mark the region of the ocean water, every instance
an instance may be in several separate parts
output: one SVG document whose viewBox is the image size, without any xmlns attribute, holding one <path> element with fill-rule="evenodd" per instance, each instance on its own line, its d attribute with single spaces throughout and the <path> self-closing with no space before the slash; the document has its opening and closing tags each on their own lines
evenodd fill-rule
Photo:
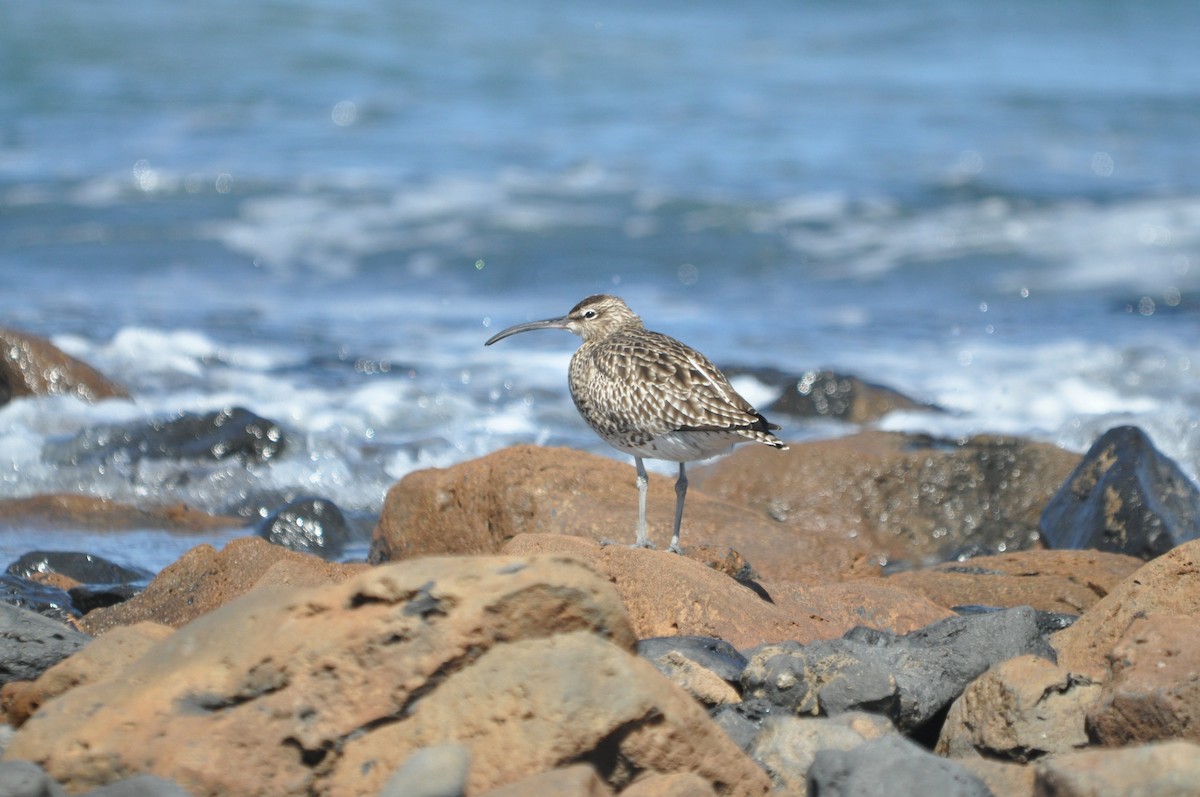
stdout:
<svg viewBox="0 0 1200 797">
<path fill-rule="evenodd" d="M 906 2 L 634 2 L 384 3 L 367 0 L 178 4 L 131 0 L 107 8 L 66 0 L 53 8 L 0 0 L 0 324 L 44 335 L 130 388 L 135 401 L 18 400 L 0 409 L 0 497 L 71 491 L 144 503 L 180 501 L 219 512 L 258 492 L 309 492 L 369 517 L 393 482 L 416 468 L 450 465 L 522 441 L 613 454 L 580 421 L 566 391 L 565 368 L 576 341 L 564 331 L 522 336 L 485 349 L 482 341 L 511 323 L 560 315 L 589 293 L 619 293 L 654 328 L 688 341 L 722 365 L 839 369 L 948 408 L 948 414 L 892 414 L 882 427 L 950 435 L 1011 432 L 1081 450 L 1109 426 L 1137 423 L 1195 479 L 1200 469 L 1200 120 L 1200 6 L 1188 0 L 988 4 L 941 0 Z M 42 449 L 92 426 L 220 409 L 238 404 L 285 426 L 291 444 L 281 460 L 259 467 L 170 463 L 68 467 L 48 463 Z M 205 537 L 67 532 L 0 532 L 0 560 L 34 547 L 90 550 L 156 570 Z M 791 440 L 847 432 L 852 428 L 778 418 Z M 773 387 L 742 378 L 737 387 L 762 406 L 774 399 Z"/>
</svg>

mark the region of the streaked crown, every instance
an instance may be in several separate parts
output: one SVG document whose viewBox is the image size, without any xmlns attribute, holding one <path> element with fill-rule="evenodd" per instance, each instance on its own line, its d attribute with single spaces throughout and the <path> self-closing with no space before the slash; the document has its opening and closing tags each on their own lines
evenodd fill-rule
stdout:
<svg viewBox="0 0 1200 797">
<path fill-rule="evenodd" d="M 565 327 L 582 338 L 585 342 L 605 337 L 622 328 L 643 328 L 643 322 L 625 303 L 621 298 L 610 295 L 593 295 L 582 300 L 568 313 L 564 320 Z"/>
</svg>

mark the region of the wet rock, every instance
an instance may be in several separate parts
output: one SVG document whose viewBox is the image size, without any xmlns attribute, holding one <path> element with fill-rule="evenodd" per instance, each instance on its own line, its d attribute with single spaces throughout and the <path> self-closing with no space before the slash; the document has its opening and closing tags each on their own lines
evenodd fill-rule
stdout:
<svg viewBox="0 0 1200 797">
<path fill-rule="evenodd" d="M 44 338 L 0 327 L 0 406 L 12 399 L 27 396 L 48 396 L 68 394 L 89 402 L 110 398 L 129 398 L 125 389 L 82 361 L 68 355 Z"/>
<path fill-rule="evenodd" d="M 637 773 L 693 772 L 732 797 L 766 794 L 768 779 L 713 723 L 696 703 L 631 651 L 636 640 L 618 595 L 608 582 L 579 563 L 558 556 L 422 559 L 369 569 L 342 583 L 307 589 L 257 589 L 174 632 L 113 677 L 69 690 L 47 703 L 13 735 L 6 756 L 37 762 L 73 792 L 136 770 L 171 778 L 196 795 L 321 794 L 336 797 L 378 793 L 392 773 L 417 750 L 438 744 L 463 744 L 471 750 L 466 793 L 478 794 L 573 761 L 587 761 L 618 791 Z"/>
<path fill-rule="evenodd" d="M 234 528 L 245 525 L 241 518 L 210 514 L 181 504 L 166 505 L 154 507 L 138 507 L 92 496 L 69 494 L 47 494 L 25 498 L 0 500 L 0 528 L 16 529 L 24 531 L 35 529 L 84 528 L 94 530 L 162 529 L 182 532 Z"/>
<path fill-rule="evenodd" d="M 11 761 L 0 761 L 0 795 L 7 797 L 67 797 L 65 790 L 37 765 L 27 761 L 15 760 Z"/>
<path fill-rule="evenodd" d="M 1051 641 L 1058 654 L 1059 663 L 1073 672 L 1101 683 L 1108 678 L 1111 653 L 1126 630 L 1136 618 L 1156 614 L 1165 614 L 1174 618 L 1176 622 L 1194 627 L 1200 620 L 1200 541 L 1191 541 L 1147 563 L 1117 585 L 1106 596 L 1091 607 L 1071 626 L 1053 635 Z"/>
<path fill-rule="evenodd" d="M 818 752 L 824 750 L 850 750 L 869 740 L 897 733 L 890 722 L 880 716 L 858 712 L 851 712 L 835 718 L 774 715 L 767 718 L 750 748 L 751 757 L 770 775 L 775 793 L 792 797 L 804 797 L 807 793 L 807 776 Z"/>
<path fill-rule="evenodd" d="M 937 604 L 949 607 L 976 605 L 1003 607 L 1028 605 L 1043 611 L 1079 614 L 1093 605 L 1142 564 L 1141 560 L 1126 555 L 1092 551 L 1032 550 L 1000 554 L 940 564 L 930 568 L 897 573 L 888 576 L 884 582 L 922 594 Z"/>
<path fill-rule="evenodd" d="M 1120 749 L 1091 749 L 1052 757 L 1038 763 L 1036 768 L 1035 797 L 1169 797 L 1193 797 L 1200 787 L 1200 744 L 1177 740 Z"/>
<path fill-rule="evenodd" d="M 1047 543 L 1054 548 L 1091 548 L 1128 554 L 1148 560 L 1184 542 L 1200 538 L 1200 491 L 1171 459 L 1159 452 L 1147 436 L 1138 427 L 1124 426 L 1109 430 L 1097 440 L 1046 507 L 1039 522 Z"/>
<path fill-rule="evenodd" d="M 730 643 L 713 637 L 678 636 L 643 639 L 638 642 L 637 652 L 674 683 L 686 691 L 701 704 L 710 707 L 740 701 L 740 677 L 747 661 Z"/>
<path fill-rule="evenodd" d="M 13 681 L 25 681 L 34 679 L 47 669 L 86 645 L 90 640 L 89 636 L 52 620 L 30 611 L 6 604 L 0 604 L 0 685 Z"/>
<path fill-rule="evenodd" d="M 1100 698 L 1100 686 L 1084 676 L 1079 676 L 1045 659 L 1034 656 L 1021 656 L 1000 663 L 971 683 L 950 708 L 935 751 L 953 758 L 984 756 L 1026 763 L 1047 755 L 1086 747 L 1090 743 L 1084 724 L 1087 711 Z"/>
<path fill-rule="evenodd" d="M 100 556 L 83 552 L 63 551 L 41 551 L 35 550 L 21 556 L 6 569 L 6 573 L 23 578 L 31 578 L 37 575 L 54 573 L 65 576 L 78 583 L 95 584 L 126 584 L 149 580 L 154 575 L 149 570 L 126 567 Z"/>
<path fill-rule="evenodd" d="M 118 585 L 94 587 L 89 585 L 79 585 L 67 590 L 74 608 L 81 616 L 96 609 L 114 606 L 129 600 L 141 592 L 141 588 L 131 585 Z"/>
<path fill-rule="evenodd" d="M 728 577 L 685 557 L 665 552 L 631 548 L 623 545 L 602 546 L 584 538 L 545 534 L 525 534 L 512 539 L 501 550 L 510 555 L 554 554 L 566 555 L 583 562 L 609 579 L 620 594 L 639 638 L 681 635 L 711 636 L 722 639 L 739 648 L 777 639 L 814 639 L 838 635 L 842 630 L 821 618 L 801 613 L 792 613 L 761 600 L 755 593 Z"/>
<path fill-rule="evenodd" d="M 952 558 L 965 547 L 989 553 L 1028 549 L 1039 545 L 1038 519 L 1051 496 L 1079 460 L 1078 456 L 1049 445 L 1017 438 L 979 436 L 959 441 L 896 433 L 866 432 L 837 439 L 797 443 L 785 452 L 740 448 L 712 465 L 695 469 L 691 484 L 711 497 L 744 504 L 792 526 L 799 535 L 840 533 L 868 544 L 890 561 L 931 564 Z M 765 562 L 742 546 L 736 546 L 768 576 Z"/>
<path fill-rule="evenodd" d="M 808 774 L 808 793 L 828 797 L 891 797 L 898 794 L 917 795 L 937 795 L 941 797 L 994 797 L 982 781 L 954 762 L 932 755 L 914 743 L 900 736 L 885 736 L 846 750 L 827 749 L 817 752 Z"/>
<path fill-rule="evenodd" d="M 370 561 L 376 563 L 423 555 L 494 553 L 517 534 L 557 534 L 633 543 L 638 501 L 633 466 L 615 460 L 566 449 L 515 446 L 445 469 L 428 469 L 408 474 L 389 491 L 371 542 Z M 879 566 L 869 547 L 840 528 L 801 530 L 774 521 L 745 507 L 712 499 L 696 489 L 689 491 L 682 535 L 684 547 L 704 545 L 734 548 L 750 561 L 765 580 L 825 581 L 879 574 Z M 675 505 L 674 480 L 651 474 L 647 512 L 650 539 L 665 547 L 670 535 Z"/>
<path fill-rule="evenodd" d="M 1112 675 L 1105 684 L 1098 701 L 1087 715 L 1087 726 L 1092 738 L 1104 746 L 1119 746 L 1178 738 L 1200 743 L 1200 642 L 1195 621 L 1182 623 L 1175 615 L 1152 614 L 1135 618 L 1109 655 Z"/>
<path fill-rule="evenodd" d="M 104 680 L 117 675 L 126 667 L 146 653 L 153 645 L 170 635 L 174 630 L 154 623 L 140 623 L 132 626 L 115 628 L 99 637 L 86 642 L 84 647 L 45 670 L 34 681 L 14 681 L 6 684 L 0 692 L 0 705 L 8 722 L 17 727 L 24 723 L 38 708 L 49 700 L 78 686 Z"/>
<path fill-rule="evenodd" d="M 220 552 L 206 544 L 193 548 L 165 569 L 137 596 L 126 602 L 90 612 L 80 620 L 81 626 L 91 633 L 98 634 L 116 626 L 148 621 L 178 627 L 256 587 L 271 585 L 310 586 L 343 580 L 363 570 L 365 565 L 331 563 L 314 556 L 293 552 L 255 537 L 231 540 Z"/>
<path fill-rule="evenodd" d="M 812 370 L 787 381 L 781 396 L 764 410 L 768 416 L 775 414 L 786 414 L 805 418 L 820 417 L 862 424 L 875 421 L 892 411 L 940 411 L 936 406 L 918 401 L 890 388 L 865 381 L 856 376 L 824 370 Z"/>
<path fill-rule="evenodd" d="M 307 497 L 293 501 L 275 511 L 258 526 L 257 533 L 267 541 L 295 551 L 314 554 L 328 558 L 335 558 L 341 554 L 350 536 L 350 528 L 341 510 L 331 501 L 319 498 Z"/>
<path fill-rule="evenodd" d="M 904 636 L 858 627 L 839 639 L 818 641 L 807 645 L 785 643 L 767 645 L 751 653 L 743 677 L 743 695 L 762 699 L 794 713 L 832 716 L 856 710 L 885 714 L 905 733 L 915 731 L 940 714 L 976 678 L 997 663 L 1027 653 L 1052 657 L 1052 652 L 1039 633 L 1034 610 L 1027 606 L 974 617 L 951 617 Z"/>
<path fill-rule="evenodd" d="M 60 623 L 67 623 L 79 615 L 69 594 L 60 587 L 51 586 L 5 574 L 0 574 L 0 603 L 30 611 Z"/>
<path fill-rule="evenodd" d="M 236 456 L 250 462 L 262 463 L 281 456 L 286 444 L 284 432 L 277 424 L 240 407 L 229 407 L 204 414 L 183 413 L 178 416 L 130 424 L 98 427 L 86 430 L 68 441 L 45 444 L 43 455 L 48 461 L 73 465 L 110 461 L 119 457 L 131 461 L 149 459 L 217 461 Z"/>
</svg>

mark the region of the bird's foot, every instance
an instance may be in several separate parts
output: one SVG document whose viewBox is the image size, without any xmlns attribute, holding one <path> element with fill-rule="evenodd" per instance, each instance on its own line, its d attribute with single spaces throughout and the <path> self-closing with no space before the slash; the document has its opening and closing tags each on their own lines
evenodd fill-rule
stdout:
<svg viewBox="0 0 1200 797">
<path fill-rule="evenodd" d="M 606 538 L 601 538 L 598 542 L 601 547 L 605 547 L 613 545 L 619 545 L 618 541 Z"/>
<path fill-rule="evenodd" d="M 677 544 L 672 544 L 667 547 L 667 552 L 683 555 L 682 548 Z"/>
<path fill-rule="evenodd" d="M 635 548 L 639 548 L 644 549 L 653 550 L 657 547 L 653 543 L 648 540 L 639 540 L 628 547 Z"/>
</svg>

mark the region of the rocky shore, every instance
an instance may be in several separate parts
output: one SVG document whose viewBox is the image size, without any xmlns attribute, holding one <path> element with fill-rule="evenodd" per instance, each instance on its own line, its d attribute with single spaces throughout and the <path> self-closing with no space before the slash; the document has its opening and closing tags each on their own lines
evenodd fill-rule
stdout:
<svg viewBox="0 0 1200 797">
<path fill-rule="evenodd" d="M 292 504 L 220 550 L 201 544 L 157 574 L 94 574 L 102 562 L 36 554 L 9 567 L 0 614 L 0 705 L 5 723 L 0 795 L 321 795 L 624 795 L 989 795 L 1015 797 L 1200 795 L 1200 492 L 1133 426 L 1108 431 L 1083 457 L 1033 440 L 993 437 L 950 440 L 872 431 L 795 445 L 786 453 L 744 448 L 694 473 L 684 525 L 684 556 L 605 543 L 631 541 L 637 503 L 631 465 L 570 450 L 519 445 L 448 468 L 412 472 L 391 489 L 373 531 L 368 562 L 335 562 L 343 527 L 333 505 Z M 180 506 L 116 507 L 104 501 L 48 496 L 0 505 L 0 521 L 9 526 L 62 517 L 120 527 L 130 513 L 188 527 L 232 521 Z M 237 423 L 262 445 L 213 443 L 211 418 L 181 432 L 249 459 L 282 443 L 259 418 Z M 675 498 L 670 479 L 651 477 L 651 537 L 664 545 Z M 98 374 L 74 379 L 58 359 L 60 390 L 99 397 Z M 23 345 L 21 366 L 2 379 L 37 370 L 38 346 Z M 830 394 L 851 407 L 846 379 L 829 379 Z"/>
</svg>

